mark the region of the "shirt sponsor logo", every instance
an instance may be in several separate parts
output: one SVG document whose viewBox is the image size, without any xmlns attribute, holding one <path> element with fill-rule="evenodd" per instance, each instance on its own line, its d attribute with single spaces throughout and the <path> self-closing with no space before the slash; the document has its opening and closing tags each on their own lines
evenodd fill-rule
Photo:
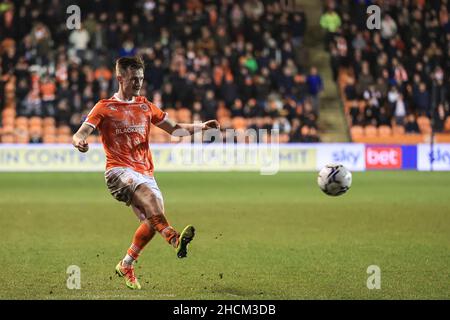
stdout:
<svg viewBox="0 0 450 320">
<path fill-rule="evenodd" d="M 146 130 L 146 127 L 143 125 L 135 125 L 137 126 L 132 126 L 121 128 L 117 128 L 115 132 L 116 135 L 120 134 L 135 133 L 145 134 Z"/>
</svg>

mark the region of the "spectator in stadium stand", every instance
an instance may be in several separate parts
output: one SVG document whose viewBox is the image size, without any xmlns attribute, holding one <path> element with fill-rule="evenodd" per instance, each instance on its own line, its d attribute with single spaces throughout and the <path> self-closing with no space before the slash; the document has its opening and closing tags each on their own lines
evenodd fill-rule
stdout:
<svg viewBox="0 0 450 320">
<path fill-rule="evenodd" d="M 397 125 L 404 125 L 404 121 L 406 114 L 406 106 L 404 100 L 403 94 L 399 94 L 399 95 L 395 103 L 395 112 L 394 110 L 395 120 Z"/>
<path fill-rule="evenodd" d="M 325 48 L 327 49 L 329 48 L 329 44 L 340 26 L 341 26 L 341 19 L 338 13 L 334 10 L 332 6 L 329 6 L 325 13 L 320 17 L 320 24 L 323 29 L 325 29 L 326 33 L 325 40 Z"/>
<path fill-rule="evenodd" d="M 392 38 L 396 35 L 397 31 L 397 25 L 390 15 L 386 14 L 383 18 L 381 22 L 381 35 L 383 39 L 388 40 Z"/>
<path fill-rule="evenodd" d="M 301 124 L 299 119 L 294 119 L 292 122 L 292 124 L 289 136 L 289 141 L 292 142 L 302 142 L 301 128 Z"/>
<path fill-rule="evenodd" d="M 423 115 L 430 116 L 430 99 L 429 94 L 427 90 L 426 84 L 422 81 L 419 85 L 419 88 L 413 96 L 415 105 L 417 106 L 418 114 Z"/>
<path fill-rule="evenodd" d="M 416 134 L 420 133 L 420 131 L 415 117 L 413 114 L 409 114 L 407 117 L 407 119 L 405 125 L 405 133 L 410 134 Z"/>
<path fill-rule="evenodd" d="M 391 119 L 384 106 L 380 108 L 379 113 L 377 119 L 377 126 L 391 126 Z"/>
<path fill-rule="evenodd" d="M 308 85 L 308 93 L 312 103 L 313 111 L 318 117 L 319 113 L 319 107 L 320 109 L 319 100 L 319 96 L 320 92 L 324 90 L 323 83 L 322 79 L 318 73 L 317 68 L 313 66 L 311 69 L 306 81 Z"/>
<path fill-rule="evenodd" d="M 443 104 L 444 104 L 448 95 L 449 90 L 444 83 L 444 73 L 442 68 L 441 67 L 437 67 L 435 71 L 432 76 L 433 76 L 431 92 L 431 110 L 435 110 L 438 105 Z"/>
<path fill-rule="evenodd" d="M 292 40 L 293 45 L 297 48 L 298 47 L 302 45 L 303 41 L 304 35 L 306 31 L 307 22 L 305 14 L 303 12 L 299 12 L 294 14 L 291 20 Z"/>
<path fill-rule="evenodd" d="M 43 117 L 48 117 L 46 116 L 54 117 L 55 115 L 55 107 L 54 105 L 56 97 L 55 95 L 56 91 L 56 87 L 55 82 L 51 80 L 49 76 L 44 76 L 41 81 L 40 88 L 40 94 L 42 98 Z"/>
<path fill-rule="evenodd" d="M 362 124 L 360 121 L 360 109 L 357 101 L 355 99 L 350 106 L 349 114 L 350 116 L 351 122 L 350 122 L 352 126 L 356 125 L 360 125 Z"/>
<path fill-rule="evenodd" d="M 447 115 L 445 111 L 444 104 L 439 104 L 437 108 L 435 109 L 433 117 L 433 127 L 435 131 L 439 133 L 444 131 L 444 127 L 446 119 L 447 119 Z"/>
</svg>

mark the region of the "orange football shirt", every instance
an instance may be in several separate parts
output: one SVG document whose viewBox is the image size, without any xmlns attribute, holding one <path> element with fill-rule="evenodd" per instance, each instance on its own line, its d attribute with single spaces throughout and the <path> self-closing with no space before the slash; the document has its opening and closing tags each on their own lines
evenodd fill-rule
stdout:
<svg viewBox="0 0 450 320">
<path fill-rule="evenodd" d="M 106 156 L 106 170 L 116 167 L 127 167 L 146 175 L 152 176 L 154 169 L 151 152 L 149 146 L 149 136 L 151 124 L 157 125 L 163 122 L 168 115 L 152 103 L 148 101 L 145 97 L 139 96 L 130 101 L 125 101 L 118 99 L 117 94 L 109 99 L 102 99 L 95 105 L 86 118 L 85 123 L 95 128 L 99 129 Z"/>
</svg>

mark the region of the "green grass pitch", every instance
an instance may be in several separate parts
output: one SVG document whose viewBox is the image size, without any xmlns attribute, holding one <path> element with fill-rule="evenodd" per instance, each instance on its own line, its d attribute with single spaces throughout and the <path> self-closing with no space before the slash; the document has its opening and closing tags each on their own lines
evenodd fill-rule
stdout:
<svg viewBox="0 0 450 320">
<path fill-rule="evenodd" d="M 174 250 L 157 234 L 143 253 L 136 268 L 143 288 L 140 292 L 127 289 L 122 279 L 115 276 L 114 267 L 128 247 L 138 223 L 131 209 L 113 199 L 108 193 L 101 173 L 0 173 L 0 254 L 1 258 L 0 299 L 437 299 L 450 299 L 450 173 L 398 172 L 383 172 L 353 173 L 353 186 L 346 195 L 336 198 L 326 196 L 316 187 L 316 173 L 282 173 L 272 176 L 262 176 L 256 173 L 158 173 L 156 177 L 164 195 L 167 216 L 174 227 L 180 230 L 187 224 L 194 224 L 197 230 L 196 238 L 191 244 L 187 259 L 177 259 Z M 66 268 L 75 264 L 81 269 L 81 290 L 68 290 Z M 372 264 L 381 268 L 381 289 L 369 290 L 366 285 L 369 275 L 366 270 Z"/>
</svg>

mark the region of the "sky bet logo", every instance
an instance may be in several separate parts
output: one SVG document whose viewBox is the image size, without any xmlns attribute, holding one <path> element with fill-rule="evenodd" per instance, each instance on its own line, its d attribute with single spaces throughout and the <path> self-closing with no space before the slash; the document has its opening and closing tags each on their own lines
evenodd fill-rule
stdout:
<svg viewBox="0 0 450 320">
<path fill-rule="evenodd" d="M 366 168 L 371 169 L 398 169 L 402 167 L 402 149 L 399 147 L 366 147 Z"/>
<path fill-rule="evenodd" d="M 332 158 L 334 163 L 346 163 L 350 164 L 354 167 L 358 162 L 359 157 L 360 159 L 361 153 L 359 152 L 346 151 L 344 148 L 340 150 L 332 153 Z"/>
<path fill-rule="evenodd" d="M 439 148 L 433 152 L 431 152 L 429 153 L 429 157 L 430 163 L 439 163 L 444 164 L 448 166 L 450 166 L 450 152 Z"/>
</svg>

